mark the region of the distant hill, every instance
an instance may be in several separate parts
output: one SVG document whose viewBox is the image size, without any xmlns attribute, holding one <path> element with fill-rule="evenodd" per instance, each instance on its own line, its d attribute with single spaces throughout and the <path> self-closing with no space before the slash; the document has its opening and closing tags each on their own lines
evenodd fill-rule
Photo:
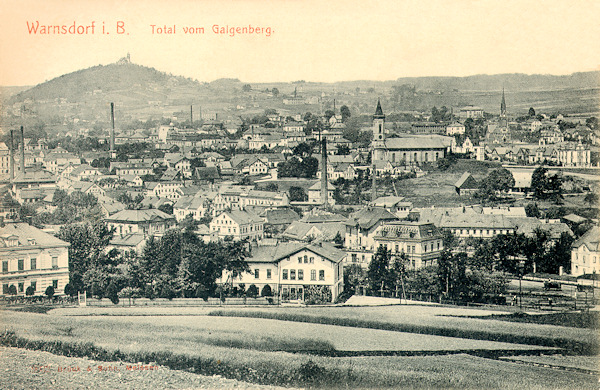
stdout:
<svg viewBox="0 0 600 390">
<path fill-rule="evenodd" d="M 559 76 L 553 75 L 542 75 L 538 74 L 530 75 L 517 73 L 513 74 L 483 75 L 476 75 L 464 77 L 421 77 L 399 78 L 395 81 L 400 84 L 411 84 L 422 90 L 451 90 L 456 89 L 460 91 L 496 91 L 504 88 L 508 90 L 515 91 L 551 90 L 562 89 L 578 89 L 595 88 L 600 87 L 600 72 L 596 71 L 582 72 Z"/>
<path fill-rule="evenodd" d="M 80 102 L 84 100 L 89 100 L 89 96 L 100 95 L 112 95 L 116 98 L 122 96 L 127 100 L 134 98 L 136 94 L 140 94 L 149 100 L 157 100 L 161 101 L 169 99 L 170 92 L 185 93 L 199 93 L 202 88 L 201 84 L 191 79 L 178 76 L 169 75 L 156 69 L 128 63 L 122 64 L 113 63 L 108 65 L 100 65 L 63 75 L 16 94 L 10 98 L 9 103 L 23 101 L 27 99 L 44 100 L 51 100 L 60 98 L 70 102 Z"/>
</svg>

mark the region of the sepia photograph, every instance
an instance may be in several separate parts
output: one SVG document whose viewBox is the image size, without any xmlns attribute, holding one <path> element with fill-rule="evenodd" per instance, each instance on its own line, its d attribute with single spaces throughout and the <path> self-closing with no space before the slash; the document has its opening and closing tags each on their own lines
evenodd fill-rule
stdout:
<svg viewBox="0 0 600 390">
<path fill-rule="evenodd" d="M 171 0 L 21 0 L 0 1 L 0 389 L 597 389 L 600 384 L 600 50 L 600 2 L 593 0 L 328 0 Z"/>
</svg>

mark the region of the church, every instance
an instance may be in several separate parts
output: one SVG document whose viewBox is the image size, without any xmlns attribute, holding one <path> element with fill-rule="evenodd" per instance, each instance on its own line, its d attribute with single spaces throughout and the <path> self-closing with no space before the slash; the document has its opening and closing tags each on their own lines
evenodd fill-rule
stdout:
<svg viewBox="0 0 600 390">
<path fill-rule="evenodd" d="M 385 116 L 382 109 L 380 100 L 378 100 L 376 110 L 373 116 L 373 126 L 372 124 L 373 138 L 372 144 L 373 150 L 373 161 L 380 161 L 389 162 L 394 166 L 410 166 L 419 165 L 425 163 L 434 163 L 445 157 L 450 148 L 453 137 L 449 137 L 437 135 L 408 135 L 404 137 L 393 137 L 387 138 L 385 132 Z"/>
<path fill-rule="evenodd" d="M 508 121 L 505 97 L 504 89 L 503 88 L 502 95 L 500 111 L 500 115 L 497 122 L 488 124 L 486 138 L 487 143 L 492 144 L 503 144 L 510 143 L 512 140 L 510 129 Z"/>
</svg>

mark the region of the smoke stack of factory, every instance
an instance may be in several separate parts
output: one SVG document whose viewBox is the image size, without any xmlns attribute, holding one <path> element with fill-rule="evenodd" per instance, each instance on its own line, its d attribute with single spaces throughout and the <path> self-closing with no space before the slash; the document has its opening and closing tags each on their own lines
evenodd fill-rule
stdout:
<svg viewBox="0 0 600 390">
<path fill-rule="evenodd" d="M 14 131 L 10 129 L 10 139 L 9 150 L 10 154 L 9 161 L 9 172 L 11 183 L 13 180 L 15 175 L 14 164 L 15 166 L 14 151 Z"/>
<path fill-rule="evenodd" d="M 322 155 L 321 162 L 321 203 L 324 207 L 328 205 L 328 196 L 327 163 L 327 144 L 326 137 L 323 137 L 321 141 L 321 157 Z"/>
<path fill-rule="evenodd" d="M 24 175 L 25 173 L 25 151 L 24 144 L 25 146 L 24 137 L 24 129 L 22 125 L 20 128 L 21 141 L 20 150 L 20 166 L 21 174 Z"/>
<path fill-rule="evenodd" d="M 110 142 L 110 150 L 112 153 L 115 149 L 115 127 L 114 108 L 114 103 L 112 102 L 110 103 L 111 109 L 111 123 Z"/>
</svg>

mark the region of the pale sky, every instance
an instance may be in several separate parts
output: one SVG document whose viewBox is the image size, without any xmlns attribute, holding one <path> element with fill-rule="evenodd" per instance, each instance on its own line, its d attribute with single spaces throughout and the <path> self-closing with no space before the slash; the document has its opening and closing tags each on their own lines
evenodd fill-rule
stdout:
<svg viewBox="0 0 600 390">
<path fill-rule="evenodd" d="M 76 70 L 114 62 L 130 51 L 132 62 L 170 73 L 205 81 L 228 77 L 248 82 L 372 80 L 386 80 L 414 76 L 464 76 L 476 74 L 519 73 L 563 74 L 600 69 L 600 0 L 541 1 L 517 0 L 481 0 L 314 1 L 288 0 L 205 1 L 176 0 L 164 1 L 0 0 L 0 85 L 33 85 Z M 29 33 L 27 24 L 38 21 L 42 25 L 88 26 L 95 22 L 94 34 L 80 35 L 38 35 Z M 221 26 L 238 26 L 271 27 L 271 36 L 257 35 L 222 36 L 211 32 L 214 24 Z M 176 33 L 171 35 L 152 35 L 151 24 L 158 26 L 176 26 Z M 204 35 L 185 35 L 183 27 L 204 27 Z M 116 21 L 123 21 L 126 34 L 116 34 Z M 101 34 L 102 22 L 109 34 Z"/>
</svg>

